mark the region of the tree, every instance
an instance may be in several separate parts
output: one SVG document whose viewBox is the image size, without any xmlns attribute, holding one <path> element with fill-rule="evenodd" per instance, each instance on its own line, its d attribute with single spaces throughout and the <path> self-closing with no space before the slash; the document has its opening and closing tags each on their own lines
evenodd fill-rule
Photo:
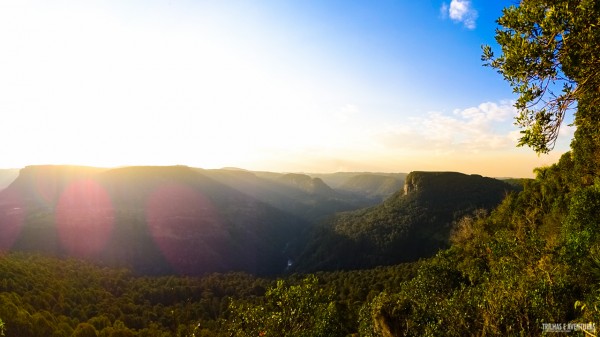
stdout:
<svg viewBox="0 0 600 337">
<path fill-rule="evenodd" d="M 229 308 L 231 313 L 229 330 L 232 336 L 240 337 L 255 336 L 302 336 L 321 337 L 345 336 L 340 319 L 341 317 L 332 294 L 319 287 L 317 277 L 309 276 L 298 285 L 287 286 L 283 280 L 278 281 L 276 287 L 270 288 L 265 295 L 264 303 L 258 304 L 253 304 L 245 302 L 232 301 Z"/>
<path fill-rule="evenodd" d="M 98 335 L 96 330 L 93 325 L 86 323 L 79 323 L 72 335 L 72 337 L 97 337 Z"/>
<path fill-rule="evenodd" d="M 503 10 L 503 15 L 497 21 L 500 26 L 496 31 L 496 40 L 501 47 L 502 55 L 495 57 L 491 47 L 484 45 L 482 59 L 485 65 L 496 69 L 509 82 L 513 89 L 519 96 L 515 104 L 519 112 L 515 123 L 522 128 L 519 146 L 527 145 L 538 153 L 547 153 L 553 149 L 562 123 L 568 111 L 583 104 L 592 105 L 600 102 L 600 55 L 597 51 L 600 45 L 600 2 L 593 0 L 522 0 L 518 6 L 511 6 Z M 577 114 L 575 120 L 575 126 L 584 127 L 592 121 Z M 594 108 L 594 114 L 597 119 L 598 111 Z"/>
</svg>

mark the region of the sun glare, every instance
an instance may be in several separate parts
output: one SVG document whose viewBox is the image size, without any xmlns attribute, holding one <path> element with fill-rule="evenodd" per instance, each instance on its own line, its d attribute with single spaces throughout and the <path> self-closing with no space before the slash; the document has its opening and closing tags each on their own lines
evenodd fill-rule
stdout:
<svg viewBox="0 0 600 337">
<path fill-rule="evenodd" d="M 56 206 L 56 226 L 59 239 L 63 248 L 71 255 L 79 257 L 93 257 L 105 249 L 112 232 L 115 218 L 113 208 L 110 197 L 101 185 L 92 180 L 86 179 L 72 182 L 62 193 Z"/>
<path fill-rule="evenodd" d="M 0 55 L 2 128 L 0 138 L 8 147 L 2 167 L 20 167 L 39 164 L 69 164 L 108 167 L 135 165 L 186 165 L 207 168 L 232 166 L 277 171 L 322 171 L 352 170 L 407 171 L 442 166 L 446 169 L 459 168 L 476 153 L 515 154 L 510 104 L 467 100 L 459 102 L 443 90 L 416 94 L 420 82 L 413 76 L 414 68 L 426 73 L 428 69 L 408 62 L 402 49 L 357 49 L 359 42 L 367 46 L 373 43 L 347 32 L 331 30 L 337 23 L 321 26 L 282 17 L 269 9 L 238 4 L 233 8 L 216 3 L 152 3 L 140 10 L 135 4 L 70 2 L 68 7 L 39 1 L 33 7 L 19 1 L 0 11 L 0 42 L 9 47 Z M 505 175 L 531 176 L 532 165 L 518 172 L 507 168 Z M 483 164 L 470 169 L 486 174 Z M 439 154 L 451 152 L 452 156 L 440 160 Z M 430 163 L 418 165 L 426 156 Z M 492 159 L 500 167 L 504 160 Z M 572 131 L 561 138 L 571 139 Z"/>
</svg>

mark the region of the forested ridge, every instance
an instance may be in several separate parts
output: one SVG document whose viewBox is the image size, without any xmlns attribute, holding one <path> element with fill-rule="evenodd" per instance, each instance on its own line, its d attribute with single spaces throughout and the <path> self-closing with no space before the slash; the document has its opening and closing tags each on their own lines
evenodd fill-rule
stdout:
<svg viewBox="0 0 600 337">
<path fill-rule="evenodd" d="M 417 172 L 408 173 L 403 188 L 379 205 L 354 211 L 337 213 L 321 225 L 313 226 L 303 252 L 298 258 L 297 265 L 292 270 L 306 271 L 372 268 L 376 266 L 412 261 L 431 256 L 441 249 L 448 247 L 450 231 L 454 223 L 463 216 L 478 210 L 490 210 L 501 202 L 505 195 L 520 188 L 496 179 L 453 172 Z"/>
</svg>

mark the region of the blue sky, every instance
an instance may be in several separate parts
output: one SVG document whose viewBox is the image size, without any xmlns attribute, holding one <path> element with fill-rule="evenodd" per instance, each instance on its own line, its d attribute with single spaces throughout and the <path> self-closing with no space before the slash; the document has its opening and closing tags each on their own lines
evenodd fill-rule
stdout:
<svg viewBox="0 0 600 337">
<path fill-rule="evenodd" d="M 513 124 L 512 90 L 494 70 L 481 66 L 481 44 L 494 44 L 495 21 L 512 1 L 193 1 L 162 0 L 148 1 L 25 1 L 0 2 L 0 90 L 1 142 L 0 167 L 19 167 L 35 164 L 76 164 L 100 166 L 181 164 L 207 168 L 234 166 L 248 169 L 297 172 L 451 170 L 495 176 L 532 176 L 532 168 L 554 162 L 568 147 L 573 130 L 564 126 L 557 149 L 550 155 L 538 157 L 532 150 L 515 148 L 518 131 Z"/>
</svg>

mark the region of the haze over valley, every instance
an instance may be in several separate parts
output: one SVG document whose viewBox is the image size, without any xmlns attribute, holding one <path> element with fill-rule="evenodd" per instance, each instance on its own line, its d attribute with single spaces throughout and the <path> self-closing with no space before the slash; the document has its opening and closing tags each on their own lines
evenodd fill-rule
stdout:
<svg viewBox="0 0 600 337">
<path fill-rule="evenodd" d="M 146 275 L 203 275 L 214 272 L 243 271 L 258 275 L 277 275 L 301 271 L 371 268 L 430 256 L 447 245 L 452 222 L 478 209 L 492 209 L 505 194 L 519 188 L 499 180 L 448 172 L 442 173 L 413 172 L 409 174 L 359 173 L 320 174 L 318 178 L 303 174 L 256 172 L 237 169 L 209 170 L 182 166 L 162 167 L 127 167 L 112 169 L 87 167 L 46 165 L 25 167 L 10 185 L 0 192 L 1 250 L 35 252 L 58 257 L 75 257 L 114 267 L 124 267 Z M 364 232 L 378 233 L 366 239 Z M 324 182 L 337 183 L 335 190 Z M 359 251 L 362 257 L 353 256 Z"/>
</svg>

